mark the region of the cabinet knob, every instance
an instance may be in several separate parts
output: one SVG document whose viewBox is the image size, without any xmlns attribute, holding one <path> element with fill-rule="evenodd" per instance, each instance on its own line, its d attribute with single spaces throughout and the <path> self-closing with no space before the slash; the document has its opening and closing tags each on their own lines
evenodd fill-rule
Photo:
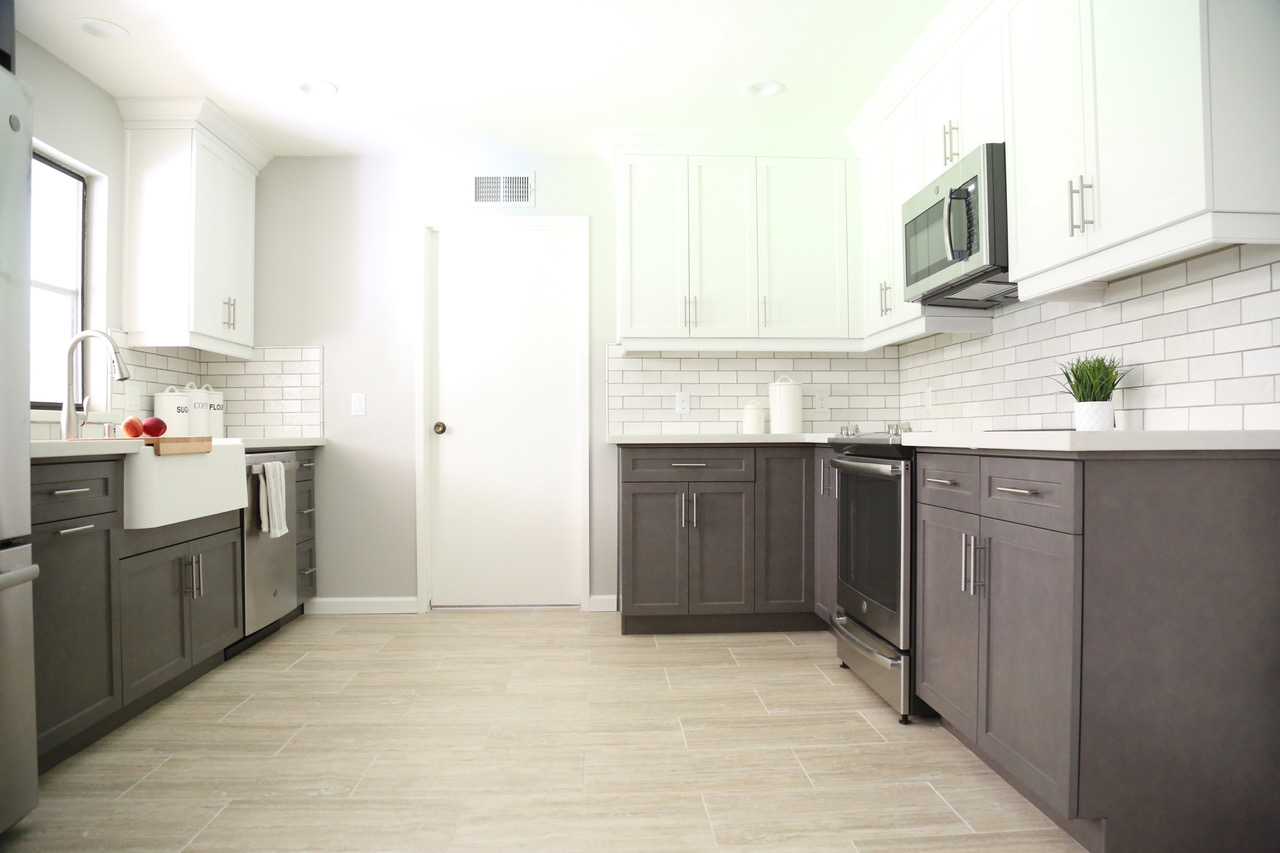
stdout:
<svg viewBox="0 0 1280 853">
<path fill-rule="evenodd" d="M 436 422 L 433 426 L 433 430 L 435 434 L 440 435 L 445 433 L 447 429 L 445 423 L 441 422 Z"/>
</svg>

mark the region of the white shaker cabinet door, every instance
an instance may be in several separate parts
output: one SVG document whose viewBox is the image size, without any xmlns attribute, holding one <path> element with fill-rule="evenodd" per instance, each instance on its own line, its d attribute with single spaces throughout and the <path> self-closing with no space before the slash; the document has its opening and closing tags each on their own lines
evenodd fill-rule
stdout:
<svg viewBox="0 0 1280 853">
<path fill-rule="evenodd" d="M 207 133 L 197 131 L 193 138 L 195 170 L 194 218 L 195 230 L 191 330 L 200 334 L 246 346 L 252 346 L 254 334 L 254 275 L 253 271 L 256 173 L 238 155 Z"/>
<path fill-rule="evenodd" d="M 1086 238 L 1078 227 L 1082 220 L 1080 195 L 1071 195 L 1072 185 L 1093 184 L 1092 157 L 1086 157 L 1086 138 L 1080 0 L 1019 0 L 1009 9 L 1009 144 L 1006 151 L 1010 224 L 1011 276 L 1014 280 L 1058 264 L 1086 252 Z"/>
<path fill-rule="evenodd" d="M 887 141 L 864 150 L 861 160 L 862 234 L 862 317 L 861 328 L 864 335 L 879 331 L 892 323 L 888 298 L 891 213 L 890 192 L 890 148 Z"/>
<path fill-rule="evenodd" d="M 689 210 L 690 333 L 694 337 L 757 337 L 759 310 L 757 264 L 756 197 L 756 165 L 753 157 L 689 157 Z"/>
<path fill-rule="evenodd" d="M 993 30 L 987 33 L 961 57 L 959 64 L 961 115 L 958 146 L 959 156 L 963 156 L 983 144 L 1005 141 L 1004 114 L 1004 83 L 1002 42 L 998 31 Z M 931 179 L 931 175 L 926 173 L 925 180 Z"/>
<path fill-rule="evenodd" d="M 619 157 L 615 169 L 617 208 L 617 258 L 619 282 L 619 334 L 623 337 L 689 337 L 689 327 L 688 158 L 684 156 L 646 155 Z"/>
<path fill-rule="evenodd" d="M 1085 198 L 1091 205 L 1089 247 L 1091 251 L 1131 238 L 1208 207 L 1201 34 L 1201 3 L 1196 0 L 1110 0 L 1092 3 L 1092 31 L 1095 108 L 1098 158 L 1094 196 Z"/>
<path fill-rule="evenodd" d="M 848 283 L 846 190 L 843 159 L 759 158 L 757 162 L 758 225 L 760 296 L 760 333 L 762 337 L 846 337 L 848 333 Z"/>
</svg>

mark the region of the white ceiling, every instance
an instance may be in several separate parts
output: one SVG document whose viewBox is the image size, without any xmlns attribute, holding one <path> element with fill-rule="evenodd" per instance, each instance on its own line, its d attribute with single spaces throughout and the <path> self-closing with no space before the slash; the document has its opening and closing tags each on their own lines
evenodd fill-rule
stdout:
<svg viewBox="0 0 1280 853">
<path fill-rule="evenodd" d="M 840 134 L 947 0 L 359 0 L 16 0 L 18 30 L 116 97 L 210 96 L 274 155 L 298 155 L 357 152 L 409 146 L 440 137 L 542 153 L 596 153 L 598 129 L 622 127 Z M 103 40 L 86 37 L 74 23 L 81 17 L 107 18 L 130 31 L 128 40 Z M 743 83 L 766 77 L 787 85 L 785 93 L 767 99 L 743 94 Z M 313 78 L 332 81 L 341 91 L 328 99 L 303 96 L 297 86 Z"/>
</svg>

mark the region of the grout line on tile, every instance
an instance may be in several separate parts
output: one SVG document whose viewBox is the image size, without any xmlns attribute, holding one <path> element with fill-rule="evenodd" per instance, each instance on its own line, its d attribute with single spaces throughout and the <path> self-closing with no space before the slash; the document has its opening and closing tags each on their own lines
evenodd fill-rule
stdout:
<svg viewBox="0 0 1280 853">
<path fill-rule="evenodd" d="M 369 765 L 361 775 L 357 782 L 352 786 L 351 790 L 345 798 L 348 799 L 354 798 L 360 784 L 362 784 L 367 775 L 379 759 L 381 755 L 375 755 L 375 757 L 371 760 Z"/>
<path fill-rule="evenodd" d="M 965 825 L 972 832 L 976 834 L 976 832 L 973 828 L 944 796 L 934 787 L 932 783 L 926 781 L 925 783 L 956 815 Z"/>
<path fill-rule="evenodd" d="M 888 739 L 884 737 L 883 733 L 875 726 L 876 725 L 859 710 L 857 713 L 876 733 L 881 738 L 883 742 L 888 743 Z"/>
<path fill-rule="evenodd" d="M 835 686 L 835 682 L 829 677 L 819 664 L 814 664 L 814 666 L 832 686 Z"/>
<path fill-rule="evenodd" d="M 809 782 L 812 788 L 816 788 L 816 785 L 809 774 L 793 748 L 789 750 Z"/>
<path fill-rule="evenodd" d="M 119 800 L 125 797 L 131 791 L 147 778 L 167 763 L 174 756 L 168 755 L 163 760 L 127 789 L 119 794 L 115 799 Z"/>
<path fill-rule="evenodd" d="M 753 692 L 754 692 L 757 698 L 766 711 L 766 715 L 771 715 L 771 712 L 756 688 L 753 688 Z"/>
<path fill-rule="evenodd" d="M 686 749 L 690 748 L 689 747 L 685 731 L 683 727 L 682 718 L 677 717 L 677 721 L 680 728 L 681 733 L 683 742 Z"/>
<path fill-rule="evenodd" d="M 302 656 L 301 656 L 282 671 L 286 672 L 290 671 L 295 665 L 305 659 L 311 652 L 304 652 Z"/>
<path fill-rule="evenodd" d="M 732 648 L 726 646 L 726 649 L 730 654 L 734 661 L 737 666 L 741 667 L 741 663 L 738 660 L 733 652 Z"/>
<path fill-rule="evenodd" d="M 667 692 L 674 692 L 670 681 L 668 669 L 664 665 L 663 669 L 664 673 L 664 677 L 666 681 L 667 687 Z"/>
<path fill-rule="evenodd" d="M 233 713 L 255 696 L 256 694 L 251 693 L 251 694 L 239 703 L 220 718 L 219 718 L 217 722 L 223 722 Z"/>
<path fill-rule="evenodd" d="M 302 730 L 306 728 L 307 724 L 305 723 L 297 729 L 274 754 L 274 756 L 279 756 L 283 751 Z"/>
<path fill-rule="evenodd" d="M 222 813 L 230 805 L 231 801 L 225 801 L 215 814 L 198 830 L 194 834 L 183 847 L 179 849 L 179 853 L 188 849 L 195 841 Z"/>
<path fill-rule="evenodd" d="M 709 811 L 709 807 L 706 801 L 704 793 L 700 792 L 700 796 L 704 809 L 704 813 L 707 819 L 709 829 L 710 829 L 715 846 L 719 847 L 720 846 L 718 842 L 711 817 Z"/>
<path fill-rule="evenodd" d="M 798 647 L 797 645 L 788 633 L 783 633 L 784 637 L 790 642 L 792 646 Z"/>
</svg>

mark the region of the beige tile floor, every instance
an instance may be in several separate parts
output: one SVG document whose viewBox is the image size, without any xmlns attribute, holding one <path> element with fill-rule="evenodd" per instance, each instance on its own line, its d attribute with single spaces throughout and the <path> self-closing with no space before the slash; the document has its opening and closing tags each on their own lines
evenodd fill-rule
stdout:
<svg viewBox="0 0 1280 853">
<path fill-rule="evenodd" d="M 617 615 L 561 611 L 437 611 L 416 616 L 305 616 L 41 777 L 40 807 L 0 841 L 4 851 L 553 851 L 557 853 L 596 851 L 990 851 L 1040 853 L 1081 849 L 934 722 L 900 726 L 894 713 L 837 662 L 832 638 L 824 633 L 622 637 Z"/>
</svg>

